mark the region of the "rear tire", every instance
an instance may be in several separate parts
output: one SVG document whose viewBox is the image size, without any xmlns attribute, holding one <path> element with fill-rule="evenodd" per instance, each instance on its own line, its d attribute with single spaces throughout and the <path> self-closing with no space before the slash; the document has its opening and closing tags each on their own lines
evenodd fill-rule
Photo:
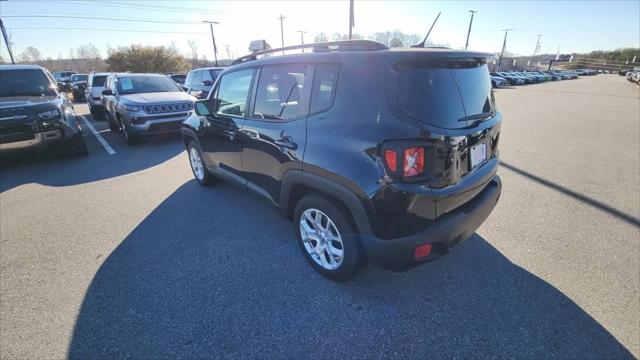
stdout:
<svg viewBox="0 0 640 360">
<path fill-rule="evenodd" d="M 216 179 L 210 172 L 207 168 L 203 160 L 201 152 L 195 141 L 191 140 L 188 144 L 187 149 L 191 169 L 195 179 L 199 184 L 203 186 L 207 186 L 213 184 Z"/>
<path fill-rule="evenodd" d="M 322 275 L 334 281 L 345 281 L 357 274 L 362 258 L 361 252 L 354 234 L 356 233 L 347 215 L 331 201 L 317 194 L 310 194 L 305 196 L 298 202 L 294 211 L 294 228 L 301 251 L 312 267 Z"/>
</svg>

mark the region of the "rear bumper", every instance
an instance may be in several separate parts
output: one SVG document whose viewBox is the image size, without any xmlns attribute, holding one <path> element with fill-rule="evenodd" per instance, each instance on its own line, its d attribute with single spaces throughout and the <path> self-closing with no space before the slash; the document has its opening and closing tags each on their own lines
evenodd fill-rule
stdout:
<svg viewBox="0 0 640 360">
<path fill-rule="evenodd" d="M 496 174 L 481 192 L 468 202 L 456 209 L 440 217 L 430 224 L 428 228 L 416 234 L 402 238 L 383 240 L 369 236 L 359 236 L 369 261 L 382 267 L 394 270 L 401 270 L 426 261 L 434 259 L 447 252 L 462 241 L 470 237 L 487 218 L 495 207 L 500 196 L 502 184 L 500 178 Z M 416 247 L 424 244 L 432 244 L 432 254 L 417 261 L 414 257 L 414 252 Z"/>
</svg>

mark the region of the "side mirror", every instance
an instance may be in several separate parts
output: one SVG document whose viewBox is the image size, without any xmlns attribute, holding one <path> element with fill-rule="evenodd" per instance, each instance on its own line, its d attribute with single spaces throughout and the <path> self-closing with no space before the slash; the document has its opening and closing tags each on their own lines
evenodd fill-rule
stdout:
<svg viewBox="0 0 640 360">
<path fill-rule="evenodd" d="M 61 82 L 57 82 L 57 86 L 59 92 L 60 90 L 61 92 L 65 91 L 66 85 L 65 83 Z"/>
<path fill-rule="evenodd" d="M 204 80 L 202 83 L 203 86 L 211 86 L 213 85 L 212 81 L 208 80 Z"/>
<path fill-rule="evenodd" d="M 194 104 L 194 109 L 195 113 L 199 116 L 207 116 L 211 114 L 210 103 L 206 100 L 197 100 Z"/>
<path fill-rule="evenodd" d="M 113 94 L 112 90 L 110 89 L 105 89 L 102 91 L 102 95 L 105 96 L 112 96 Z"/>
</svg>

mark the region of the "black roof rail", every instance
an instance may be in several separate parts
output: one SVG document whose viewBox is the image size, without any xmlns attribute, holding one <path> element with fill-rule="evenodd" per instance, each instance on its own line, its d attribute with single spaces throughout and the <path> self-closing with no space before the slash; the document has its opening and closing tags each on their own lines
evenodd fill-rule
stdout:
<svg viewBox="0 0 640 360">
<path fill-rule="evenodd" d="M 316 43 L 312 43 L 300 45 L 296 45 L 278 48 L 259 51 L 237 58 L 230 64 L 233 65 L 257 59 L 257 56 L 265 55 L 278 52 L 282 52 L 292 50 L 312 48 L 314 52 L 349 51 L 372 51 L 387 50 L 388 47 L 378 42 L 367 40 L 342 40 L 344 41 L 339 41 Z"/>
</svg>

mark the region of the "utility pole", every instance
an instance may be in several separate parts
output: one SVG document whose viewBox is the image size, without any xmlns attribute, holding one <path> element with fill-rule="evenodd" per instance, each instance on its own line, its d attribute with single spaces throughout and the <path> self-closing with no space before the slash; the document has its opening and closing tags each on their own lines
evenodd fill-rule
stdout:
<svg viewBox="0 0 640 360">
<path fill-rule="evenodd" d="M 348 39 L 351 40 L 352 38 L 352 29 L 355 25 L 354 10 L 354 0 L 350 0 L 350 5 L 349 24 L 349 35 Z"/>
<path fill-rule="evenodd" d="M 542 38 L 542 34 L 537 34 L 538 38 L 537 40 L 535 49 L 530 62 L 531 64 L 529 71 L 530 70 L 533 68 L 535 59 L 537 52 L 539 50 L 540 40 L 541 36 Z"/>
<path fill-rule="evenodd" d="M 228 56 L 228 60 L 231 61 L 231 59 L 229 45 L 226 45 L 226 51 Z"/>
<path fill-rule="evenodd" d="M 283 21 L 286 17 L 281 14 L 279 17 L 279 18 L 281 25 L 281 42 L 283 49 L 284 47 L 284 38 L 283 25 Z M 284 49 L 282 52 L 284 56 Z"/>
<path fill-rule="evenodd" d="M 469 42 L 470 32 L 471 32 L 474 15 L 474 14 L 478 12 L 474 10 L 469 10 L 469 11 L 471 14 L 471 16 L 468 31 L 465 47 L 465 50 L 467 50 Z"/>
<path fill-rule="evenodd" d="M 304 45 L 304 34 L 308 32 L 306 31 L 299 30 L 296 32 L 300 33 L 301 39 L 301 45 Z M 303 54 L 304 52 L 304 47 L 302 50 Z"/>
<path fill-rule="evenodd" d="M 7 50 L 9 54 L 12 64 L 15 64 L 15 62 L 12 51 L 11 46 L 8 39 L 8 34 L 7 36 L 6 30 L 1 19 L 0 20 L 0 29 L 2 33 L 6 46 L 7 46 Z"/>
<path fill-rule="evenodd" d="M 506 48 L 507 35 L 509 31 L 514 30 L 513 28 L 508 28 L 510 29 L 504 29 L 499 31 L 504 31 L 505 33 L 503 44 L 503 45 L 499 59 L 498 68 L 497 66 L 497 71 L 500 71 L 501 66 L 504 52 Z"/>
<path fill-rule="evenodd" d="M 217 68 L 218 64 L 217 53 L 217 48 L 213 30 L 213 24 L 219 24 L 219 22 L 213 21 L 203 21 L 203 23 L 208 23 L 210 26 L 211 33 L 213 45 L 214 53 L 215 65 Z"/>
</svg>

